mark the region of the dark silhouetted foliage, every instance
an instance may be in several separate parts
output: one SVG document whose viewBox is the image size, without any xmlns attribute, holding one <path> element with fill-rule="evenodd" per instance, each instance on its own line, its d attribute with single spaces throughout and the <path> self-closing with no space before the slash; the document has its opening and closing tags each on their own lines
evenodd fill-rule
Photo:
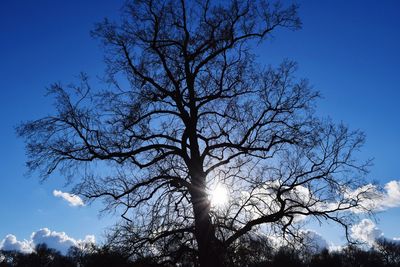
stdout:
<svg viewBox="0 0 400 267">
<path fill-rule="evenodd" d="M 49 248 L 48 248 L 46 244 L 38 244 L 35 249 L 35 252 L 27 254 L 11 251 L 12 252 L 7 251 L 3 252 L 5 256 L 5 266 L 22 267 L 72 267 L 76 266 L 73 260 L 68 257 L 63 256 L 59 251 Z"/>
<path fill-rule="evenodd" d="M 331 252 L 326 249 L 314 254 L 305 255 L 303 251 L 295 249 L 291 247 L 282 247 L 276 250 L 264 244 L 258 240 L 254 239 L 252 240 L 242 240 L 241 246 L 237 247 L 235 252 L 231 251 L 227 253 L 231 259 L 225 265 L 231 267 L 400 267 L 398 260 L 398 252 L 400 249 L 400 243 L 384 239 L 377 240 L 376 245 L 367 251 L 355 246 L 349 246 L 339 251 L 335 251 Z M 104 267 L 170 267 L 177 266 L 188 267 L 195 266 L 191 257 L 183 257 L 163 264 L 157 263 L 157 259 L 142 257 L 134 259 L 129 259 L 129 255 L 126 255 L 118 251 L 114 251 L 108 247 L 97 247 L 93 246 L 90 250 L 81 250 L 77 248 L 71 248 L 67 255 L 63 255 L 54 249 L 50 249 L 45 245 L 42 244 L 36 247 L 35 252 L 29 254 L 25 254 L 14 251 L 0 251 L 0 267 Z"/>
<path fill-rule="evenodd" d="M 375 248 L 383 259 L 383 261 L 386 265 L 387 266 L 400 266 L 400 248 L 399 243 L 398 241 L 394 241 L 388 240 L 384 238 L 379 238 L 376 243 Z"/>
</svg>

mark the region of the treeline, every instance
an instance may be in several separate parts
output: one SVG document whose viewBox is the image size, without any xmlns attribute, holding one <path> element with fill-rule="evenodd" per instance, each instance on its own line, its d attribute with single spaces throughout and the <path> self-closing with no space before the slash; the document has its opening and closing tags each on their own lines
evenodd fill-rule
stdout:
<svg viewBox="0 0 400 267">
<path fill-rule="evenodd" d="M 250 267 L 400 267 L 400 243 L 384 239 L 377 241 L 376 245 L 371 249 L 365 250 L 355 246 L 349 246 L 337 251 L 332 251 L 324 250 L 318 253 L 312 253 L 287 247 L 283 247 L 276 251 L 261 244 L 252 244 L 252 246 L 245 246 L 239 247 L 235 252 L 227 253 L 230 255 L 226 262 L 226 266 Z M 122 267 L 163 267 L 180 266 L 184 267 L 197 266 L 196 262 L 193 262 L 193 258 L 183 257 L 179 260 L 175 262 L 156 263 L 155 258 L 149 257 L 140 257 L 133 260 L 130 256 L 106 247 L 97 247 L 93 246 L 89 249 L 71 248 L 66 255 L 62 255 L 59 251 L 49 248 L 44 243 L 36 247 L 35 252 L 28 254 L 15 251 L 0 251 L 0 267 L 99 267 L 103 266 Z"/>
<path fill-rule="evenodd" d="M 98 267 L 107 266 L 123 267 L 138 266 L 152 266 L 150 265 L 138 265 L 138 262 L 130 261 L 127 256 L 106 247 L 98 247 L 92 246 L 89 248 L 82 249 L 75 247 L 71 247 L 66 255 L 61 254 L 60 252 L 54 249 L 50 248 L 45 244 L 38 244 L 33 253 L 23 253 L 16 251 L 0 251 L 0 267 L 91 267 L 100 266 Z"/>
</svg>

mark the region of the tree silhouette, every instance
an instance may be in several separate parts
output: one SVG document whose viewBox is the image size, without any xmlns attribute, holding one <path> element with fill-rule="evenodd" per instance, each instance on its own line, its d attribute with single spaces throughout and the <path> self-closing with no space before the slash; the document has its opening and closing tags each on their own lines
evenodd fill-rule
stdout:
<svg viewBox="0 0 400 267">
<path fill-rule="evenodd" d="M 318 267 L 322 266 L 327 267 L 333 267 L 342 266 L 343 264 L 342 259 L 342 255 L 339 253 L 335 252 L 331 253 L 326 249 L 315 255 L 314 254 L 310 262 L 309 267 Z"/>
<path fill-rule="evenodd" d="M 263 266 L 263 263 L 270 262 L 274 254 L 274 250 L 268 240 L 264 238 L 246 238 L 244 236 L 239 239 L 238 244 L 234 247 L 229 250 L 230 253 L 229 258 L 231 261 L 229 266 Z"/>
<path fill-rule="evenodd" d="M 400 265 L 395 256 L 400 247 L 399 243 L 385 239 L 381 239 L 376 242 L 382 245 L 366 250 L 352 245 L 337 251 L 331 252 L 326 249 L 318 253 L 307 251 L 286 246 L 275 248 L 269 247 L 265 240 L 261 239 L 245 239 L 245 241 L 242 236 L 234 254 L 230 254 L 230 262 L 225 266 L 256 267 L 288 267 L 292 266 L 299 267 L 319 267 L 324 266 L 331 267 L 398 267 Z M 28 254 L 15 251 L 0 251 L 0 266 L 5 267 L 41 267 L 45 266 L 86 267 L 112 266 L 119 267 L 162 267 L 181 266 L 188 267 L 197 264 L 192 258 L 186 258 L 182 257 L 178 260 L 161 263 L 157 262 L 160 259 L 152 257 L 146 257 L 138 258 L 133 261 L 126 256 L 129 256 L 108 246 L 98 247 L 94 246 L 89 250 L 82 250 L 73 246 L 67 255 L 63 255 L 58 251 L 48 248 L 43 244 L 39 244 L 33 253 Z"/>
<path fill-rule="evenodd" d="M 298 253 L 294 250 L 286 247 L 282 247 L 274 256 L 273 260 L 274 266 L 297 267 L 301 267 L 305 265 L 300 258 Z"/>
<path fill-rule="evenodd" d="M 342 254 L 342 266 L 347 267 L 374 267 L 385 266 L 382 261 L 380 255 L 374 250 L 369 250 L 367 251 L 355 246 L 351 245 L 344 249 L 341 254 Z"/>
<path fill-rule="evenodd" d="M 379 252 L 382 257 L 383 261 L 386 265 L 387 266 L 400 266 L 400 243 L 397 241 L 393 241 L 383 238 L 381 238 L 376 241 L 375 249 Z"/>
<path fill-rule="evenodd" d="M 3 252 L 5 255 L 5 259 L 2 263 L 0 260 L 0 266 L 25 267 L 72 267 L 76 266 L 70 258 L 64 256 L 58 251 L 54 249 L 48 248 L 46 244 L 39 244 L 35 247 L 35 251 L 31 253 L 23 253 L 15 251 L 9 251 Z"/>
<path fill-rule="evenodd" d="M 347 228 L 353 215 L 350 211 L 355 207 L 368 209 L 362 202 L 369 189 L 353 190 L 363 185 L 362 178 L 367 166 L 354 160 L 353 152 L 358 150 L 365 139 L 361 133 L 316 117 L 314 113 L 315 102 L 319 94 L 311 89 L 306 80 L 295 78 L 296 64 L 286 60 L 277 68 L 260 66 L 251 49 L 278 28 L 297 29 L 301 26 L 296 7 L 261 1 L 200 1 L 170 0 L 166 1 L 136 0 L 125 3 L 122 23 L 101 22 L 92 34 L 103 41 L 106 50 L 107 76 L 105 90 L 91 88 L 87 76 L 83 75 L 80 83 L 74 86 L 52 85 L 50 91 L 55 97 L 57 110 L 53 115 L 22 124 L 16 131 L 25 138 L 29 170 L 41 172 L 44 179 L 56 170 L 65 171 L 66 178 L 81 175 L 74 192 L 90 200 L 101 198 L 106 202 L 106 210 L 118 211 L 123 218 L 110 239 L 116 247 L 134 257 L 138 255 L 152 256 L 162 262 L 185 257 L 204 267 L 222 266 L 229 261 L 228 252 L 235 248 L 243 236 L 250 237 L 261 228 L 271 236 L 283 236 L 287 239 L 301 239 L 297 232 L 298 222 L 307 217 L 332 220 Z M 210 201 L 209 194 L 220 185 L 229 193 L 227 202 L 215 207 Z"/>
</svg>

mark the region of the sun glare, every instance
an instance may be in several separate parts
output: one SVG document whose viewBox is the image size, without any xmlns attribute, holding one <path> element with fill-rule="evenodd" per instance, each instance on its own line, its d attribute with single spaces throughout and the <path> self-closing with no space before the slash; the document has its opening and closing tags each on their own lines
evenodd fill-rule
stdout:
<svg viewBox="0 0 400 267">
<path fill-rule="evenodd" d="M 228 201 L 228 193 L 227 188 L 220 184 L 217 184 L 211 191 L 209 195 L 211 206 L 216 207 L 221 207 L 227 203 Z"/>
</svg>

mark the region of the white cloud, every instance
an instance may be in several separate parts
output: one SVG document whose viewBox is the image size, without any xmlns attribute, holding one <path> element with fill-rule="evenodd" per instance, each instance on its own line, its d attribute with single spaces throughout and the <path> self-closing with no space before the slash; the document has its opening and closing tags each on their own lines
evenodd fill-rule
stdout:
<svg viewBox="0 0 400 267">
<path fill-rule="evenodd" d="M 291 239 L 290 235 L 285 237 L 281 235 L 268 232 L 264 232 L 263 236 L 270 247 L 276 250 L 282 247 L 287 246 L 294 246 L 295 248 L 305 250 L 310 253 L 318 253 L 325 249 L 330 249 L 331 246 L 324 237 L 317 232 L 313 230 L 309 229 L 299 230 L 298 235 L 295 239 Z"/>
<path fill-rule="evenodd" d="M 393 180 L 389 182 L 384 185 L 383 190 L 379 189 L 376 185 L 368 184 L 353 190 L 344 188 L 344 198 L 349 199 L 354 199 L 358 201 L 358 206 L 350 209 L 353 213 L 363 213 L 367 211 L 383 211 L 392 208 L 400 207 L 400 181 Z M 338 207 L 339 203 L 325 203 L 326 209 L 333 209 Z"/>
<path fill-rule="evenodd" d="M 31 238 L 33 245 L 35 246 L 39 244 L 45 243 L 49 248 L 53 248 L 65 254 L 71 246 L 75 246 L 77 245 L 76 240 L 73 239 L 66 235 L 65 232 L 59 232 L 51 231 L 47 228 L 42 228 L 44 229 L 41 229 L 36 232 L 32 233 Z"/>
<path fill-rule="evenodd" d="M 69 203 L 70 206 L 84 206 L 84 203 L 80 197 L 76 195 L 60 191 L 61 190 L 53 190 L 53 194 L 55 197 L 59 197 L 65 200 Z"/>
<path fill-rule="evenodd" d="M 374 222 L 369 219 L 362 219 L 358 224 L 354 225 L 351 229 L 351 236 L 355 239 L 359 241 L 363 242 L 371 246 L 375 244 L 376 239 L 383 237 L 383 232 L 378 228 Z"/>
<path fill-rule="evenodd" d="M 75 246 L 81 248 L 85 246 L 86 244 L 95 243 L 95 237 L 92 235 L 87 235 L 83 240 L 77 239 L 70 237 L 64 232 L 60 232 L 52 231 L 46 227 L 32 233 L 29 240 L 18 241 L 16 237 L 10 234 L 5 237 L 0 243 L 0 249 L 9 251 L 10 250 L 14 250 L 19 251 L 25 253 L 30 253 L 34 251 L 35 247 L 39 244 L 45 243 L 49 248 L 55 249 L 59 251 L 63 254 L 66 254 L 71 246 Z"/>
<path fill-rule="evenodd" d="M 384 193 L 382 197 L 383 201 L 382 205 L 385 209 L 386 208 L 400 207 L 400 181 L 389 181 L 384 187 L 386 192 Z"/>
<path fill-rule="evenodd" d="M 351 229 L 351 236 L 355 239 L 364 243 L 369 246 L 375 246 L 376 244 L 377 239 L 384 239 L 393 242 L 400 243 L 400 237 L 389 238 L 385 237 L 383 231 L 382 231 L 378 228 L 374 222 L 369 219 L 362 219 L 358 224 L 354 225 Z"/>
<path fill-rule="evenodd" d="M 347 210 L 357 214 L 364 213 L 368 211 L 383 211 L 391 208 L 400 207 L 400 181 L 393 180 L 385 184 L 382 189 L 376 185 L 372 184 L 367 184 L 358 188 L 353 189 L 344 187 L 340 190 L 344 201 L 334 202 L 319 200 L 306 186 L 296 186 L 291 190 L 284 193 L 284 197 L 290 199 L 295 200 L 294 203 L 304 203 L 304 206 L 309 206 L 309 211 L 297 206 L 292 208 L 292 211 L 302 211 L 306 212 L 310 211 L 322 212 L 340 210 Z M 269 181 L 251 192 L 243 191 L 239 197 L 241 206 L 243 205 L 242 213 L 246 214 L 242 217 L 256 219 L 266 214 L 270 214 L 279 210 L 280 204 L 277 200 L 275 195 L 278 188 L 282 186 L 279 180 Z M 308 217 L 303 215 L 295 215 L 293 223 L 304 221 Z M 357 206 L 354 206 L 357 200 Z"/>
<path fill-rule="evenodd" d="M 18 251 L 24 253 L 31 253 L 33 250 L 30 242 L 26 240 L 20 241 L 17 240 L 16 236 L 9 234 L 0 242 L 0 249 L 4 250 L 5 251 Z"/>
<path fill-rule="evenodd" d="M 359 206 L 351 208 L 351 211 L 355 213 L 362 213 L 371 210 L 376 210 L 380 208 L 379 206 L 380 200 L 382 196 L 382 192 L 379 191 L 376 185 L 371 184 L 367 184 L 354 190 L 349 189 L 345 189 L 344 196 L 346 199 L 350 199 L 357 200 Z M 350 207 L 353 205 L 349 203 Z"/>
<path fill-rule="evenodd" d="M 310 251 L 310 252 L 315 253 L 321 252 L 322 250 L 327 249 L 330 247 L 328 243 L 324 237 L 323 237 L 318 233 L 312 230 L 304 230 L 300 232 L 303 239 L 303 241 L 306 246 Z"/>
<path fill-rule="evenodd" d="M 400 207 L 400 181 L 393 180 L 389 182 L 384 185 L 383 190 L 379 190 L 375 185 L 370 184 L 363 187 L 357 189 L 353 191 L 354 197 L 358 193 L 362 191 L 368 192 L 363 196 L 362 200 L 360 203 L 362 207 L 370 210 L 377 211 L 383 211 L 392 208 Z M 353 212 L 364 212 L 363 208 L 356 208 Z"/>
</svg>

